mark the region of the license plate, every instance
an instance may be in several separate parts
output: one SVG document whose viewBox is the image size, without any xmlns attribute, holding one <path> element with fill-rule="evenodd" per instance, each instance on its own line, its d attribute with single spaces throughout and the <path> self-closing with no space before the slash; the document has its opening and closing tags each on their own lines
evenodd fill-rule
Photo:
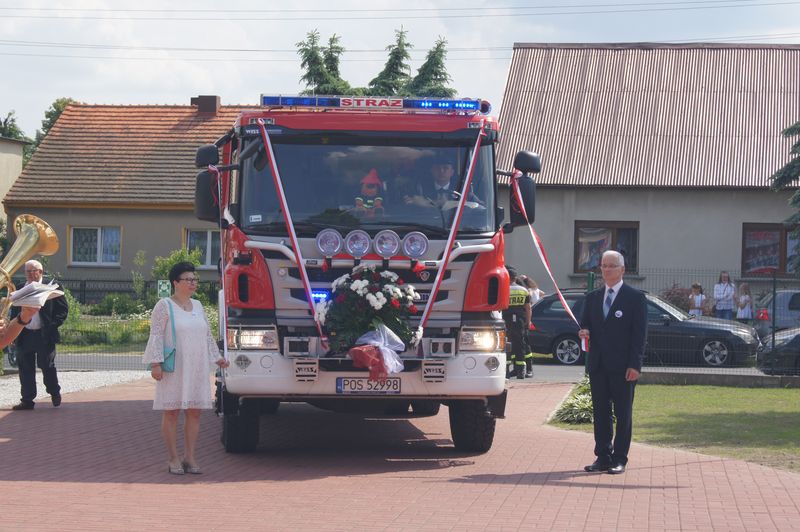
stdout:
<svg viewBox="0 0 800 532">
<path fill-rule="evenodd" d="M 336 394 L 375 394 L 379 395 L 386 394 L 401 394 L 401 378 L 388 378 L 383 381 L 378 381 L 370 380 L 365 377 L 337 377 L 336 382 Z"/>
</svg>

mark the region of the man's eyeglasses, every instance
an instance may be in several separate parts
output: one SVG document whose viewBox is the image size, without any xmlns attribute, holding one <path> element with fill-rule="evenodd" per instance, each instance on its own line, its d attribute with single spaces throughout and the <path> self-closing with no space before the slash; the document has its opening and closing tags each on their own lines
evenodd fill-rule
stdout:
<svg viewBox="0 0 800 532">
<path fill-rule="evenodd" d="M 40 269 L 28 269 L 30 270 L 25 270 L 25 273 L 39 273 L 44 271 Z"/>
<path fill-rule="evenodd" d="M 197 283 L 199 280 L 199 278 L 195 277 L 187 277 L 185 278 L 179 278 L 178 281 L 184 281 L 190 283 Z"/>
</svg>

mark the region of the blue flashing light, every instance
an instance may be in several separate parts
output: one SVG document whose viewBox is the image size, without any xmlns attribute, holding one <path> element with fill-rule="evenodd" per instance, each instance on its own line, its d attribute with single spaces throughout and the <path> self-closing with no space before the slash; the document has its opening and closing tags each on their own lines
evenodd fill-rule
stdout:
<svg viewBox="0 0 800 532">
<path fill-rule="evenodd" d="M 315 303 L 319 303 L 320 302 L 329 300 L 331 295 L 329 291 L 325 290 L 312 290 L 312 298 Z"/>
<path fill-rule="evenodd" d="M 278 107 L 283 106 L 292 107 L 331 108 L 368 110 L 384 110 L 415 109 L 420 110 L 478 112 L 487 113 L 489 108 L 488 103 L 481 100 L 430 98 L 422 98 L 370 97 L 342 97 L 278 96 L 261 95 L 261 105 L 267 107 Z"/>
</svg>

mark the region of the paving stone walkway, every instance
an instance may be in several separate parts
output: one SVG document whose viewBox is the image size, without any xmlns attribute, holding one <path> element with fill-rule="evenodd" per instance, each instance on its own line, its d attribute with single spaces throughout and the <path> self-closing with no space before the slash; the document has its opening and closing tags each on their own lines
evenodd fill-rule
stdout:
<svg viewBox="0 0 800 532">
<path fill-rule="evenodd" d="M 277 415 L 262 418 L 262 441 L 256 453 L 248 455 L 225 455 L 219 443 L 219 420 L 210 412 L 203 414 L 198 456 L 204 475 L 169 476 L 159 434 L 159 415 L 151 410 L 153 382 L 145 380 L 64 395 L 64 404 L 57 410 L 44 401 L 32 412 L 0 411 L 0 530 L 293 530 L 347 531 L 358 530 L 726 530 L 800 530 L 800 475 L 738 461 L 634 443 L 626 475 L 584 474 L 581 466 L 592 461 L 592 435 L 546 427 L 544 420 L 569 390 L 570 384 L 511 383 L 508 418 L 499 422 L 494 448 L 484 456 L 453 452 L 445 406 L 436 417 L 382 419 L 324 412 L 305 405 L 282 405 Z"/>
</svg>

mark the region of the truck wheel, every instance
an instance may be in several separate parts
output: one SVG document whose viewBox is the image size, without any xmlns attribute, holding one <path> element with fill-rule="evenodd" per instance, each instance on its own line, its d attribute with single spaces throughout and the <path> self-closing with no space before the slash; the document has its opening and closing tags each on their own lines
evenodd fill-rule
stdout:
<svg viewBox="0 0 800 532">
<path fill-rule="evenodd" d="M 439 401 L 427 400 L 418 400 L 414 401 L 411 401 L 411 405 L 413 413 L 418 416 L 435 416 L 439 413 L 441 404 Z"/>
<path fill-rule="evenodd" d="M 404 416 L 409 413 L 409 409 L 410 403 L 406 401 L 394 402 L 396 401 L 391 401 L 384 409 L 384 414 L 388 416 Z"/>
<path fill-rule="evenodd" d="M 476 452 L 485 453 L 491 448 L 495 431 L 496 419 L 490 415 L 482 401 L 455 401 L 449 404 L 449 416 L 452 439 L 456 450 L 464 452 Z"/>
<path fill-rule="evenodd" d="M 280 401 L 276 399 L 260 399 L 260 414 L 275 414 L 280 406 Z"/>
<path fill-rule="evenodd" d="M 226 452 L 231 453 L 249 453 L 254 451 L 259 441 L 259 418 L 257 406 L 244 404 L 239 408 L 239 412 L 235 414 L 222 415 L 222 432 L 221 441 Z"/>
</svg>

